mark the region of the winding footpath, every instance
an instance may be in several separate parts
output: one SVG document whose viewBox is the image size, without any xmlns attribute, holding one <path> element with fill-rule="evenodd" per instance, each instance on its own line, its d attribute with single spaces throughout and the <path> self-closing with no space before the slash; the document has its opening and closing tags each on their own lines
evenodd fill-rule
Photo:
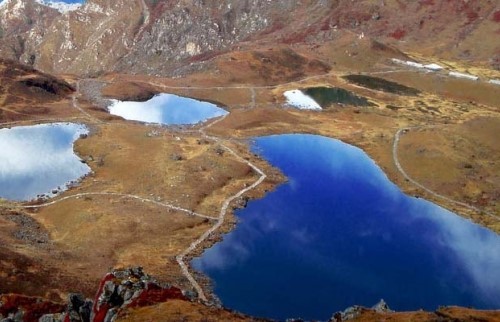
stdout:
<svg viewBox="0 0 500 322">
<path fill-rule="evenodd" d="M 430 195 L 436 198 L 441 199 L 449 203 L 457 205 L 468 209 L 478 213 L 483 213 L 500 220 L 500 217 L 488 211 L 482 210 L 477 207 L 468 204 L 463 202 L 457 201 L 445 196 L 438 193 L 426 187 L 412 178 L 407 173 L 403 168 L 398 158 L 398 146 L 400 141 L 401 135 L 411 130 L 419 129 L 424 127 L 408 127 L 404 128 L 400 128 L 396 133 L 394 138 L 392 150 L 393 160 L 396 167 L 406 180 L 426 192 Z"/>
<path fill-rule="evenodd" d="M 211 220 L 216 220 L 217 218 L 212 217 L 194 212 L 190 210 L 170 204 L 171 203 L 161 202 L 156 200 L 145 198 L 135 195 L 110 192 L 90 192 L 86 193 L 80 193 L 72 195 L 66 196 L 62 198 L 49 202 L 41 204 L 20 206 L 20 208 L 25 209 L 33 209 L 46 207 L 51 206 L 70 199 L 77 199 L 89 196 L 110 196 L 126 198 L 138 200 L 142 202 L 146 202 L 154 204 L 158 206 L 171 209 L 177 211 L 185 213 L 189 215 Z"/>
<path fill-rule="evenodd" d="M 232 149 L 223 143 L 228 140 L 206 134 L 206 130 L 225 119 L 229 113 L 196 130 L 204 138 L 218 144 L 239 161 L 247 165 L 258 175 L 258 179 L 251 185 L 230 196 L 223 201 L 217 217 L 208 216 L 168 203 L 146 198 L 136 195 L 111 192 L 94 192 L 80 193 L 64 197 L 42 204 L 21 206 L 21 208 L 28 209 L 47 207 L 71 199 L 77 199 L 90 196 L 108 196 L 126 198 L 154 204 L 158 206 L 181 212 L 188 215 L 210 220 L 216 223 L 193 242 L 180 254 L 176 256 L 176 260 L 181 269 L 182 273 L 196 291 L 200 300 L 207 304 L 208 300 L 202 288 L 190 272 L 190 268 L 185 261 L 191 253 L 210 237 L 224 224 L 230 204 L 235 200 L 260 185 L 267 177 L 263 171 L 251 162 L 245 159 Z M 439 194 L 424 186 L 409 176 L 403 168 L 398 158 L 398 146 L 402 134 L 411 129 L 424 128 L 423 127 L 412 127 L 400 128 L 395 135 L 392 150 L 393 160 L 398 170 L 406 180 L 423 190 L 432 196 L 474 211 L 480 213 L 484 213 L 495 218 L 500 219 L 495 215 L 468 204 L 454 200 Z M 198 89 L 208 90 L 235 89 L 246 89 L 250 91 L 251 99 L 249 107 L 254 109 L 256 105 L 256 89 L 274 89 L 278 87 L 302 83 L 311 80 L 330 76 L 334 74 L 328 73 L 309 77 L 299 80 L 276 85 L 262 86 L 253 86 L 249 85 L 201 87 L 193 86 L 170 86 L 159 83 L 147 83 L 165 89 L 179 89 L 183 90 Z M 76 85 L 76 91 L 72 97 L 72 106 L 80 112 L 85 119 L 98 124 L 107 123 L 89 114 L 79 105 L 78 98 L 80 94 L 80 79 Z M 25 122 L 23 121 L 17 122 L 1 123 L 0 126 L 8 126 Z M 51 119 L 35 121 L 56 121 Z M 70 119 L 81 119 L 81 117 L 75 117 Z"/>
<path fill-rule="evenodd" d="M 225 199 L 222 205 L 216 224 L 208 230 L 179 255 L 175 257 L 184 275 L 189 281 L 197 292 L 200 300 L 206 303 L 208 300 L 203 290 L 196 280 L 190 272 L 188 267 L 185 262 L 184 259 L 224 224 L 225 218 L 228 212 L 229 205 L 236 199 L 240 197 L 247 192 L 255 188 L 265 180 L 267 176 L 263 171 L 249 161 L 238 155 L 235 151 L 224 144 L 221 139 L 216 137 L 207 135 L 205 131 L 208 128 L 216 124 L 226 118 L 228 113 L 210 124 L 199 129 L 199 131 L 204 138 L 211 140 L 217 143 L 230 153 L 240 161 L 246 164 L 254 170 L 260 177 L 251 185 L 241 190 L 235 194 Z"/>
<path fill-rule="evenodd" d="M 191 273 L 184 259 L 223 225 L 230 205 L 233 201 L 261 184 L 267 177 L 265 173 L 252 163 L 242 157 L 232 149 L 223 143 L 222 139 L 207 134 L 205 130 L 225 119 L 228 114 L 198 129 L 198 133 L 204 138 L 212 141 L 218 144 L 241 162 L 247 164 L 260 177 L 251 185 L 244 188 L 233 195 L 226 198 L 223 202 L 217 218 L 201 214 L 166 202 L 162 202 L 142 197 L 137 195 L 112 192 L 92 192 L 80 193 L 63 197 L 52 201 L 41 204 L 19 206 L 23 209 L 33 209 L 47 207 L 72 199 L 78 199 L 91 196 L 108 196 L 126 198 L 154 204 L 158 206 L 181 212 L 189 215 L 217 222 L 196 240 L 189 245 L 182 253 L 176 256 L 176 260 L 180 267 L 183 274 L 198 294 L 199 299 L 204 302 L 209 302 L 203 290 Z M 105 123 L 86 112 L 78 103 L 78 97 L 80 93 L 80 79 L 76 86 L 76 91 L 72 96 L 72 106 L 80 112 L 87 119 L 95 123 L 101 124 Z M 251 108 L 255 106 L 255 89 L 252 87 L 247 87 L 251 90 L 252 96 Z M 1 125 L 9 125 L 16 124 L 19 122 L 13 122 L 9 123 L 2 123 Z M 50 118 L 45 121 L 55 121 Z"/>
</svg>

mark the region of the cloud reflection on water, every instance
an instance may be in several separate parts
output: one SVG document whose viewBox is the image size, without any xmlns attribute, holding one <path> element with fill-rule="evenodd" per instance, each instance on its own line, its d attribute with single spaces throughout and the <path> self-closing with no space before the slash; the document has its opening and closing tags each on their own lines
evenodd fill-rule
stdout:
<svg viewBox="0 0 500 322">
<path fill-rule="evenodd" d="M 79 178 L 89 172 L 90 168 L 86 164 L 82 164 L 73 151 L 73 142 L 82 134 L 89 133 L 83 125 L 58 123 L 56 124 L 16 127 L 11 129 L 0 129 L 0 197 L 15 200 L 27 200 L 35 198 L 39 194 L 50 194 L 51 190 L 64 187 L 65 183 Z"/>
<path fill-rule="evenodd" d="M 128 120 L 132 120 L 150 123 L 172 125 L 195 124 L 204 121 L 208 119 L 225 115 L 227 112 L 214 104 L 193 99 L 178 96 L 171 94 L 160 94 L 145 102 L 137 102 L 113 100 L 112 105 L 108 107 L 111 114 L 120 116 Z"/>
<path fill-rule="evenodd" d="M 248 313 L 279 319 L 300 315 L 307 319 L 325 319 L 333 312 L 355 304 L 372 305 L 384 297 L 393 308 L 400 310 L 425 308 L 433 311 L 439 305 L 459 305 L 483 308 L 500 308 L 500 236 L 427 201 L 404 195 L 363 151 L 336 140 L 310 135 L 281 135 L 255 139 L 255 150 L 266 158 L 271 164 L 280 168 L 290 180 L 259 200 L 251 201 L 245 209 L 236 212 L 240 220 L 235 229 L 224 237 L 223 241 L 205 251 L 202 257 L 193 260 L 193 266 L 209 275 L 215 281 L 215 291 L 225 306 Z M 284 292 L 296 294 L 302 304 L 280 301 Z M 263 288 L 277 300 L 267 301 L 260 299 Z M 311 293 L 316 295 L 314 302 L 310 297 Z"/>
</svg>

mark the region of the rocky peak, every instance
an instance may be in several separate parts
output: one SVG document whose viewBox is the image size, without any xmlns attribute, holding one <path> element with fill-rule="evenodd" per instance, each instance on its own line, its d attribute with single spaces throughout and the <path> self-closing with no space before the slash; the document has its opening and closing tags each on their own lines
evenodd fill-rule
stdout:
<svg viewBox="0 0 500 322">
<path fill-rule="evenodd" d="M 10 28 L 10 32 L 15 32 L 24 31 L 34 24 L 35 24 L 37 19 L 44 19 L 49 18 L 46 16 L 52 16 L 57 15 L 57 10 L 48 6 L 42 4 L 35 0 L 5 0 L 0 3 L 0 23 L 5 30 L 10 25 L 15 25 L 22 30 Z"/>
<path fill-rule="evenodd" d="M 61 1 L 51 0 L 35 0 L 39 3 L 45 6 L 47 6 L 57 10 L 62 13 L 67 13 L 65 12 L 73 11 L 81 7 L 81 4 L 77 3 L 66 3 Z"/>
<path fill-rule="evenodd" d="M 45 34 L 45 31 L 55 18 L 60 17 L 60 12 L 55 9 L 49 7 L 41 4 L 34 0 L 4 0 L 0 5 L 0 57 L 18 60 L 27 63 L 33 63 L 36 48 L 41 41 Z"/>
</svg>

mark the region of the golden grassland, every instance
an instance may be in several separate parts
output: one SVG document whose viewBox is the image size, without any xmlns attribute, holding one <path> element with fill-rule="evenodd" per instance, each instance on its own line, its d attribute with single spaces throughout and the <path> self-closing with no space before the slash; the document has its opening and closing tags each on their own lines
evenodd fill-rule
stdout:
<svg viewBox="0 0 500 322">
<path fill-rule="evenodd" d="M 18 291 L 23 287 L 26 294 L 61 299 L 69 292 L 80 291 L 92 297 L 99 279 L 112 267 L 140 266 L 163 281 L 190 288 L 174 258 L 213 225 L 214 221 L 169 208 L 168 204 L 210 217 L 217 218 L 224 200 L 256 181 L 258 177 L 250 167 L 222 148 L 220 143 L 205 137 L 198 126 L 169 128 L 125 121 L 92 106 L 91 99 L 76 93 L 80 107 L 91 115 L 90 119 L 73 106 L 70 94 L 51 98 L 38 105 L 40 98 L 24 93 L 14 101 L 10 92 L 0 93 L 1 123 L 15 121 L 42 122 L 46 120 L 79 121 L 87 124 L 91 130 L 89 137 L 76 142 L 75 151 L 94 171 L 62 196 L 81 195 L 46 207 L 26 211 L 19 205 L 1 200 L 0 263 L 2 292 Z M 279 75 L 282 62 L 268 66 L 263 53 L 228 53 L 211 63 L 221 69 L 217 74 L 199 74 L 177 79 L 159 79 L 143 76 L 109 74 L 98 81 L 108 82 L 102 94 L 123 99 L 139 97 L 145 93 L 167 92 L 217 102 L 231 111 L 225 119 L 206 129 L 207 133 L 218 137 L 242 157 L 251 161 L 269 175 L 264 183 L 247 195 L 251 198 L 259 198 L 285 180 L 280 173 L 248 150 L 247 140 L 256 136 L 284 133 L 311 133 L 339 139 L 359 147 L 368 153 L 394 182 L 409 194 L 429 199 L 499 233 L 499 219 L 483 214 L 474 213 L 427 193 L 406 180 L 395 166 L 393 152 L 394 137 L 399 128 L 412 128 L 401 139 L 398 150 L 400 164 L 412 178 L 437 193 L 499 215 L 499 170 L 500 149 L 496 138 L 500 123 L 500 98 L 489 83 L 447 79 L 442 75 L 406 71 L 382 74 L 377 71 L 391 71 L 392 65 L 386 64 L 375 54 L 368 55 L 362 65 L 377 66 L 367 72 L 423 91 L 417 96 L 401 96 L 352 85 L 342 78 L 353 64 L 353 57 L 339 56 L 339 61 L 349 61 L 318 77 L 318 65 L 308 63 L 316 57 L 307 57 L 300 69 L 302 76 L 298 77 L 290 69 Z M 323 111 L 303 111 L 284 107 L 284 90 L 314 86 L 331 86 L 345 88 L 370 99 L 376 107 L 355 107 L 334 104 Z M 129 312 L 121 318 L 132 321 L 135 313 L 159 321 L 175 321 L 178 315 L 197 320 L 208 314 L 225 319 L 247 319 L 226 311 L 216 311 L 197 304 L 172 301 L 161 305 Z M 33 217 L 50 238 L 45 243 L 31 243 L 13 236 L 22 228 L 8 219 L 7 214 Z M 221 235 L 215 235 L 203 243 L 192 255 L 196 255 L 219 239 Z M 230 231 L 237 220 L 231 213 L 219 233 Z M 323 46 L 319 53 L 342 55 L 331 47 Z M 263 72 L 274 75 L 272 81 L 263 79 Z M 245 200 L 239 199 L 231 207 L 243 205 Z M 266 53 L 266 58 L 275 59 L 275 54 Z M 234 88 L 236 80 L 242 85 Z"/>
</svg>

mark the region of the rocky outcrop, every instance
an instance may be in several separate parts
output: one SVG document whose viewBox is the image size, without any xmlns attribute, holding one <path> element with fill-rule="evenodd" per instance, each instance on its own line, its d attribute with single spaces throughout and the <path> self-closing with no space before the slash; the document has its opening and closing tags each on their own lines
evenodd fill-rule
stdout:
<svg viewBox="0 0 500 322">
<path fill-rule="evenodd" d="M 332 322 L 339 322 L 346 321 L 355 320 L 367 312 L 383 313 L 387 313 L 394 312 L 389 307 L 385 301 L 382 299 L 370 309 L 360 306 L 356 305 L 348 308 L 344 311 L 336 312 L 329 321 Z"/>
<path fill-rule="evenodd" d="M 136 46 L 117 64 L 118 71 L 130 70 L 137 73 L 160 74 L 170 68 L 187 63 L 191 63 L 206 59 L 255 34 L 269 27 L 278 12 L 296 9 L 299 4 L 298 0 L 283 0 L 279 1 L 253 0 L 238 1 L 232 0 L 210 1 L 190 0 L 192 1 L 182 1 L 160 2 L 151 6 L 151 10 L 154 14 L 138 39 Z M 149 57 L 146 60 L 140 57 Z"/>
<path fill-rule="evenodd" d="M 114 321 L 121 310 L 129 308 L 137 308 L 165 302 L 169 300 L 176 300 L 189 301 L 194 298 L 195 294 L 186 294 L 180 289 L 173 286 L 158 283 L 154 278 L 143 272 L 141 267 L 121 270 L 115 270 L 107 274 L 101 281 L 96 295 L 93 300 L 87 299 L 79 294 L 69 294 L 67 306 L 39 298 L 27 297 L 13 294 L 0 296 L 0 321 L 25 322 L 39 321 L 44 322 L 107 322 Z"/>
<path fill-rule="evenodd" d="M 21 295 L 11 294 L 4 295 L 0 295 L 0 321 L 6 321 L 34 322 L 39 320 L 44 314 L 56 314 L 64 311 L 65 307 L 64 305 L 56 303 L 37 297 L 29 297 Z"/>
<path fill-rule="evenodd" d="M 141 267 L 124 270 L 118 270 L 107 274 L 101 282 L 96 296 L 94 300 L 90 321 L 97 322 L 102 322 L 113 321 L 121 309 L 129 307 L 139 307 L 152 305 L 158 303 L 165 302 L 170 299 L 189 300 L 180 289 L 169 285 L 161 285 L 150 276 L 144 273 Z"/>
<path fill-rule="evenodd" d="M 409 50 L 421 49 L 423 45 L 435 49 L 434 54 L 475 61 L 481 61 L 494 67 L 498 57 L 499 44 L 483 42 L 489 36 L 494 39 L 497 24 L 494 2 L 480 0 L 389 2 L 338 0 L 334 1 L 316 0 L 222 0 L 218 1 L 186 0 L 155 1 L 151 0 L 89 0 L 78 9 L 62 13 L 55 9 L 42 5 L 34 0 L 6 0 L 0 7 L 0 56 L 16 59 L 48 72 L 71 73 L 88 76 L 94 76 L 111 71 L 157 75 L 174 75 L 189 66 L 234 49 L 242 44 L 249 45 L 261 43 L 302 44 L 320 44 L 337 39 L 337 31 L 343 29 L 384 42 L 391 42 Z"/>
<path fill-rule="evenodd" d="M 4 0 L 0 6 L 0 57 L 17 60 L 24 63 L 31 64 L 35 64 L 35 58 L 38 54 L 38 47 L 46 35 L 46 31 L 56 18 L 62 15 L 57 10 L 41 4 L 33 0 Z"/>
</svg>

